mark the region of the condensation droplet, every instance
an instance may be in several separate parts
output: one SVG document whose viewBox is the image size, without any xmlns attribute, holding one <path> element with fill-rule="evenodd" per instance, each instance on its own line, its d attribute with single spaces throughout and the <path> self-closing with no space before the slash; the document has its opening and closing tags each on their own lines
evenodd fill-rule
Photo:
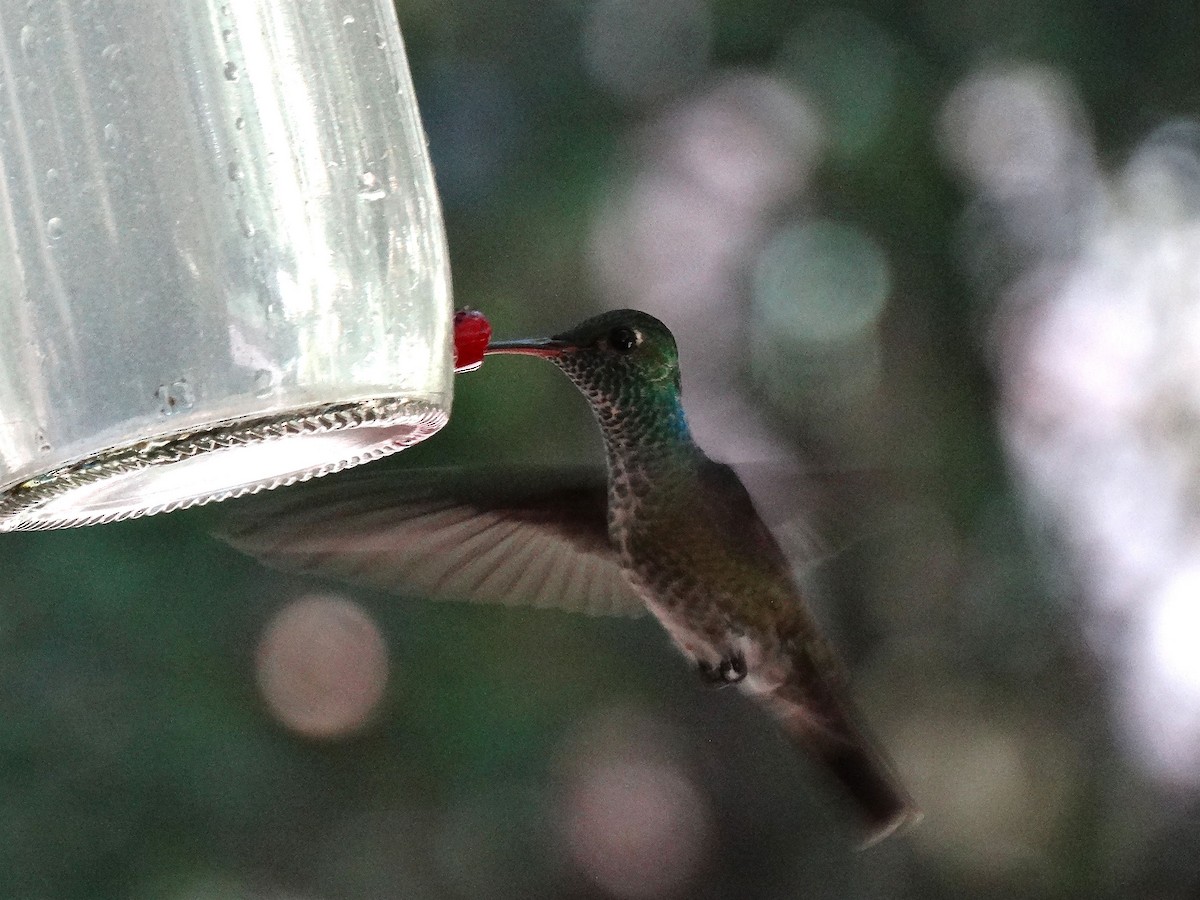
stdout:
<svg viewBox="0 0 1200 900">
<path fill-rule="evenodd" d="M 386 49 L 387 45 L 386 35 L 381 32 L 375 32 L 375 43 L 378 49 Z"/>
<path fill-rule="evenodd" d="M 21 49 L 26 55 L 31 56 L 35 55 L 37 50 L 36 46 L 37 34 L 36 29 L 31 24 L 26 24 L 21 29 L 19 35 L 19 41 Z"/>
<path fill-rule="evenodd" d="M 275 384 L 275 379 L 274 375 L 271 371 L 264 369 L 258 369 L 254 376 L 254 395 L 260 398 L 267 396 L 273 391 Z"/>
<path fill-rule="evenodd" d="M 245 126 L 245 119 L 242 117 L 238 117 L 235 121 L 235 128 L 238 130 L 243 130 Z"/>
<path fill-rule="evenodd" d="M 229 82 L 237 81 L 240 75 L 239 69 L 236 63 L 229 61 L 224 67 L 224 76 Z"/>
<path fill-rule="evenodd" d="M 360 199 L 367 201 L 374 201 L 382 199 L 386 196 L 386 191 L 375 174 L 369 171 L 365 171 L 359 176 L 359 188 L 358 195 Z"/>
<path fill-rule="evenodd" d="M 239 229 L 243 235 L 248 238 L 253 237 L 256 232 L 254 225 L 250 221 L 244 210 L 238 209 L 236 216 Z"/>
<path fill-rule="evenodd" d="M 120 137 L 119 130 L 115 124 L 111 122 L 104 125 L 103 134 L 105 143 L 110 147 L 117 147 Z"/>
<path fill-rule="evenodd" d="M 354 24 L 356 20 L 353 15 L 346 15 L 342 21 L 343 26 L 348 26 Z"/>
<path fill-rule="evenodd" d="M 227 28 L 222 30 L 222 38 L 225 42 L 229 42 L 233 35 L 233 29 Z"/>
<path fill-rule="evenodd" d="M 228 163 L 227 172 L 229 180 L 235 182 L 241 180 L 244 176 L 244 172 L 238 163 L 236 161 Z"/>
<path fill-rule="evenodd" d="M 38 429 L 35 434 L 35 440 L 37 444 L 39 452 L 44 453 L 48 452 L 53 448 L 47 436 L 43 430 Z"/>
<path fill-rule="evenodd" d="M 155 398 L 159 403 L 161 415 L 170 416 L 191 409 L 195 401 L 194 390 L 187 380 L 182 378 L 170 384 L 160 385 L 155 392 Z"/>
<path fill-rule="evenodd" d="M 115 42 L 106 46 L 101 52 L 101 58 L 110 63 L 117 58 L 121 51 L 121 46 Z"/>
<path fill-rule="evenodd" d="M 54 185 L 59 182 L 60 174 L 57 168 L 52 167 L 46 170 L 45 179 L 48 185 Z"/>
<path fill-rule="evenodd" d="M 62 219 L 56 216 L 49 219 L 46 226 L 46 232 L 48 237 L 52 240 L 58 240 L 64 235 L 65 227 Z"/>
</svg>

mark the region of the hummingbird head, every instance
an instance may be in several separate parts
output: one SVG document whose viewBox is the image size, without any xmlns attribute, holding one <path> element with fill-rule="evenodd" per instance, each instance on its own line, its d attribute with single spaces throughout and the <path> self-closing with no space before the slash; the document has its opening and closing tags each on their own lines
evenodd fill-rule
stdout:
<svg viewBox="0 0 1200 900">
<path fill-rule="evenodd" d="M 681 402 L 681 384 L 677 346 L 669 329 L 655 317 L 636 310 L 617 310 L 597 316 L 551 338 L 492 343 L 486 353 L 535 355 L 553 362 L 575 384 L 588 401 L 604 433 L 610 450 L 625 453 L 655 445 L 683 446 L 691 443 L 690 435 Z"/>
<path fill-rule="evenodd" d="M 598 315 L 569 330 L 549 338 L 491 343 L 486 353 L 534 355 L 547 359 L 562 369 L 595 406 L 618 404 L 626 397 L 652 392 L 678 393 L 680 386 L 678 351 L 673 335 L 663 323 L 649 314 L 635 310 L 616 310 Z"/>
</svg>

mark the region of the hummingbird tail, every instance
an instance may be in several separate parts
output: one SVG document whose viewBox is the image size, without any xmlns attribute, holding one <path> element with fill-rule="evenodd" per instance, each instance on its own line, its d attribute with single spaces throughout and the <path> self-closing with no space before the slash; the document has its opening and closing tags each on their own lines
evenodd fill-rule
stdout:
<svg viewBox="0 0 1200 900">
<path fill-rule="evenodd" d="M 855 722 L 856 717 L 848 701 L 827 694 L 815 702 L 812 690 L 785 683 L 763 699 L 778 719 L 791 740 L 818 759 L 822 767 L 840 783 L 858 810 L 865 830 L 862 847 L 868 847 L 899 830 L 917 824 L 922 815 L 894 772 L 894 768 L 880 747 Z"/>
</svg>

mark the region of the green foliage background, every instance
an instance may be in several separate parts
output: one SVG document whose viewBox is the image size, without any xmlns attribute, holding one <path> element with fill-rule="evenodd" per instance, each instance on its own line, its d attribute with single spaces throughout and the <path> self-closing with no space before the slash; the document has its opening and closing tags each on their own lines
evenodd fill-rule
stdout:
<svg viewBox="0 0 1200 900">
<path fill-rule="evenodd" d="M 361 591 L 352 594 L 382 627 L 393 668 L 385 696 L 370 725 L 350 738 L 320 743 L 288 733 L 267 714 L 254 683 L 254 648 L 270 614 L 313 583 L 266 571 L 210 538 L 211 510 L 82 530 L 0 536 L 0 893 L 2 898 L 609 897 L 572 861 L 551 813 L 565 783 L 561 758 L 591 715 L 631 707 L 669 728 L 716 815 L 711 855 L 679 897 L 1192 897 L 1200 887 L 1195 801 L 1146 782 L 1113 739 L 1105 673 L 1087 652 L 1060 560 L 1026 524 L 1000 459 L 982 337 L 988 313 L 958 263 L 955 234 L 965 201 L 936 146 L 935 121 L 946 94 L 982 60 L 1014 58 L 1051 64 L 1075 79 L 1103 154 L 1117 162 L 1159 122 L 1200 111 L 1200 13 L 1193 3 L 865 1 L 839 5 L 866 14 L 904 47 L 885 137 L 864 153 L 828 156 L 812 189 L 825 215 L 856 224 L 886 248 L 896 282 L 883 325 L 885 390 L 855 443 L 793 426 L 791 436 L 827 464 L 846 448 L 911 472 L 905 485 L 936 505 L 973 558 L 952 602 L 897 636 L 853 598 L 867 580 L 937 541 L 907 521 L 908 542 L 856 543 L 831 575 L 833 617 L 881 731 L 937 710 L 948 733 L 995 721 L 1036 743 L 1036 723 L 1054 721 L 1066 801 L 1027 858 L 992 868 L 949 838 L 903 839 L 861 855 L 850 851 L 846 813 L 766 721 L 736 696 L 704 692 L 652 622 L 586 620 L 558 613 L 429 604 Z M 618 176 L 632 135 L 659 107 L 619 102 L 590 81 L 580 61 L 584 0 L 409 0 L 398 7 L 445 201 L 457 304 L 484 309 L 503 336 L 553 332 L 600 307 L 585 257 L 592 212 Z M 458 382 L 453 425 L 403 462 L 594 458 L 597 437 L 578 398 L 553 374 L 504 360 Z M 713 0 L 712 68 L 766 68 L 824 4 L 791 0 Z M 506 99 L 493 110 L 462 94 L 472 66 L 491 73 Z M 500 144 L 481 177 L 468 166 L 479 142 Z M 883 641 L 896 659 L 883 683 L 871 675 Z M 916 792 L 947 772 L 915 772 Z M 887 519 L 886 498 L 871 513 Z"/>
</svg>

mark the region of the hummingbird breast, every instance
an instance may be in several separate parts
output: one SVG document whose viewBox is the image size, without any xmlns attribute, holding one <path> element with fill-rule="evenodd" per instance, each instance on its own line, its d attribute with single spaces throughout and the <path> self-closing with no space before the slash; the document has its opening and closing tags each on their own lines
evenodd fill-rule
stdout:
<svg viewBox="0 0 1200 900">
<path fill-rule="evenodd" d="M 779 657 L 781 644 L 804 636 L 809 630 L 784 557 L 758 517 L 744 489 L 731 470 L 712 462 L 693 445 L 688 450 L 610 459 L 609 532 L 629 581 L 684 654 L 712 666 L 736 652 L 745 658 L 750 676 L 773 682 L 769 662 Z"/>
<path fill-rule="evenodd" d="M 651 382 L 635 379 L 596 379 L 589 370 L 559 363 L 586 396 L 604 436 L 609 475 L 608 532 L 628 581 L 685 654 L 711 666 L 737 653 L 746 659 L 748 688 L 768 690 L 790 673 L 792 647 L 816 635 L 791 578 L 789 564 L 758 515 L 745 488 L 733 470 L 709 459 L 692 439 L 682 406 L 678 381 Z"/>
</svg>

